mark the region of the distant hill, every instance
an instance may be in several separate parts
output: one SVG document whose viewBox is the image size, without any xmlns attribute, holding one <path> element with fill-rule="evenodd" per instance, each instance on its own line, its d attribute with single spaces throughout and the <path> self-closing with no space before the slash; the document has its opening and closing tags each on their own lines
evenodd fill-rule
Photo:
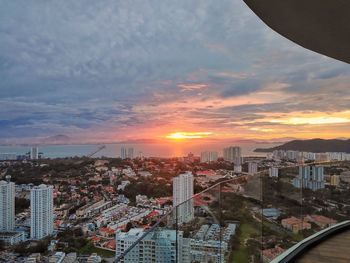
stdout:
<svg viewBox="0 0 350 263">
<path fill-rule="evenodd" d="M 350 139 L 346 140 L 336 139 L 323 140 L 325 139 L 313 139 L 309 140 L 294 140 L 272 148 L 258 148 L 253 151 L 258 152 L 271 152 L 275 150 L 293 150 L 297 151 L 318 152 L 345 152 L 350 153 Z"/>
<path fill-rule="evenodd" d="M 48 137 L 41 140 L 41 143 L 44 144 L 67 144 L 71 142 L 71 138 L 69 136 L 63 135 L 57 135 L 49 137 Z"/>
</svg>

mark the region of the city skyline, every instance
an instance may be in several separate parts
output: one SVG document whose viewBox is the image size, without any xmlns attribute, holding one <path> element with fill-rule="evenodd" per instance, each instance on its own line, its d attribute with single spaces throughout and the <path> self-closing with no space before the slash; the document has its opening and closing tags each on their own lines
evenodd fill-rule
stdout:
<svg viewBox="0 0 350 263">
<path fill-rule="evenodd" d="M 350 133 L 350 112 L 349 69 L 346 64 L 304 49 L 285 39 L 264 25 L 242 1 L 219 1 L 207 0 L 199 2 L 177 1 L 169 4 L 152 1 L 120 3 L 110 1 L 105 3 L 89 2 L 89 8 L 81 1 L 58 3 L 33 2 L 24 9 L 23 2 L 4 2 L 1 9 L 0 38 L 0 102 L 2 106 L 0 113 L 0 136 L 4 141 L 14 142 L 64 134 L 79 142 L 147 140 L 173 142 L 188 140 L 278 139 L 287 137 L 302 138 L 348 138 Z"/>
</svg>

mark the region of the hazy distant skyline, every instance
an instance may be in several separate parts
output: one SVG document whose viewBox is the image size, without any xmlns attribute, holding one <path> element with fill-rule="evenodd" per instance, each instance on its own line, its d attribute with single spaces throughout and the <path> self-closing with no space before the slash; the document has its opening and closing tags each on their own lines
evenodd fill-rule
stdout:
<svg viewBox="0 0 350 263">
<path fill-rule="evenodd" d="M 348 65 L 309 51 L 285 39 L 263 24 L 241 0 L 187 0 L 165 1 L 154 0 L 124 1 L 0 1 L 0 139 L 14 141 L 20 138 L 48 137 L 61 133 L 81 141 L 166 140 L 203 137 L 215 140 L 245 139 L 298 138 L 327 138 L 350 137 L 350 69 Z"/>
</svg>

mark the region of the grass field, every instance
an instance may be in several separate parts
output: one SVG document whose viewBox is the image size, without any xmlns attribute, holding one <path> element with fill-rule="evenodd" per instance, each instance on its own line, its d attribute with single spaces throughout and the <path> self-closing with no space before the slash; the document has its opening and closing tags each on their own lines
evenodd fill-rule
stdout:
<svg viewBox="0 0 350 263">
<path fill-rule="evenodd" d="M 247 247 L 244 245 L 246 240 L 250 238 L 252 235 L 256 235 L 260 233 L 260 232 L 261 231 L 251 224 L 246 223 L 242 223 L 239 227 L 240 227 L 240 232 L 239 239 L 240 245 L 238 250 L 235 250 L 231 253 L 233 253 L 233 258 L 232 263 L 242 263 L 249 262 L 249 258 L 250 256 L 248 252 Z"/>
<path fill-rule="evenodd" d="M 99 256 L 107 258 L 114 257 L 116 253 L 108 250 L 101 249 L 94 246 L 90 243 L 88 244 L 80 249 L 79 250 L 79 254 L 86 254 L 97 253 Z"/>
</svg>

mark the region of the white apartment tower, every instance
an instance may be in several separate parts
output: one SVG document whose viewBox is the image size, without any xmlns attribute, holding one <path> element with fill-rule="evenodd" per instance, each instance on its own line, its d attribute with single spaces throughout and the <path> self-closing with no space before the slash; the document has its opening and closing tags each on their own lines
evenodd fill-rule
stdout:
<svg viewBox="0 0 350 263">
<path fill-rule="evenodd" d="M 116 261 L 123 263 L 132 263 L 136 262 L 141 263 L 157 263 L 174 262 L 177 258 L 177 262 L 190 263 L 190 246 L 189 239 L 183 237 L 183 231 L 160 229 L 159 227 L 145 236 L 146 230 L 141 228 L 133 228 L 126 232 L 117 231 L 116 236 Z M 136 243 L 139 242 L 126 254 L 124 253 L 128 248 Z M 139 240 L 142 235 L 145 235 L 141 240 Z M 124 254 L 126 255 L 121 258 Z"/>
<path fill-rule="evenodd" d="M 122 147 L 121 150 L 121 159 L 133 159 L 134 157 L 134 148 L 130 147 L 131 148 Z"/>
<path fill-rule="evenodd" d="M 42 184 L 31 189 L 31 197 L 30 201 L 31 207 L 31 239 L 37 239 L 35 240 L 41 239 L 53 233 L 53 187 Z"/>
<path fill-rule="evenodd" d="M 209 163 L 214 162 L 218 160 L 218 152 L 214 151 L 204 151 L 206 152 L 201 152 L 201 163 Z"/>
<path fill-rule="evenodd" d="M 224 160 L 235 164 L 235 165 L 240 166 L 242 163 L 242 155 L 241 148 L 237 146 L 230 146 L 232 147 L 224 148 L 223 154 L 224 156 Z"/>
<path fill-rule="evenodd" d="M 279 171 L 277 167 L 270 167 L 269 170 L 269 177 L 279 177 Z"/>
<path fill-rule="evenodd" d="M 35 160 L 39 159 L 39 151 L 38 147 L 31 147 L 30 154 L 30 158 L 31 160 Z"/>
<path fill-rule="evenodd" d="M 177 177 L 173 178 L 173 205 L 174 207 L 178 206 L 176 214 L 177 214 L 177 223 L 179 224 L 186 223 L 190 221 L 194 218 L 193 196 L 193 176 L 191 172 L 188 172 L 181 174 Z"/>
<path fill-rule="evenodd" d="M 258 171 L 258 163 L 254 162 L 249 162 L 248 165 L 248 174 L 253 175 L 257 173 Z"/>
<path fill-rule="evenodd" d="M 324 167 L 322 166 L 299 166 L 299 176 L 293 179 L 292 183 L 294 187 L 299 188 L 306 188 L 310 189 L 314 191 L 325 188 Z"/>
<path fill-rule="evenodd" d="M 13 231 L 15 226 L 15 185 L 14 183 L 9 181 L 11 177 L 7 176 L 8 181 L 0 181 L 0 232 L 11 231 Z"/>
</svg>

